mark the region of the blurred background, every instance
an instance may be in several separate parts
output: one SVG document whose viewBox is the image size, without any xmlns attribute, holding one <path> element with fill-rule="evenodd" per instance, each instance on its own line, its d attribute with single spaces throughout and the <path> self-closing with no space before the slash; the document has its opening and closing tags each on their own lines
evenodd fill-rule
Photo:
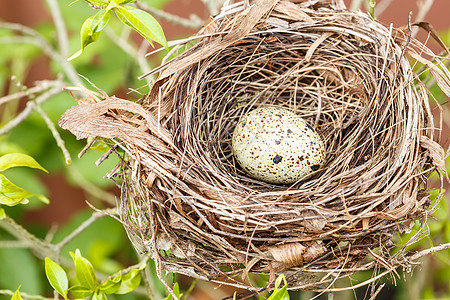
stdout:
<svg viewBox="0 0 450 300">
<path fill-rule="evenodd" d="M 31 28 L 51 46 L 56 46 L 57 32 L 46 0 L 1 0 L 0 8 L 0 97 L 22 91 L 24 86 L 30 89 L 34 87 L 43 89 L 46 82 L 61 79 L 69 85 L 76 85 L 72 75 L 82 74 L 108 94 L 128 99 L 137 99 L 148 92 L 147 82 L 137 80 L 138 76 L 159 64 L 163 54 L 157 54 L 145 59 L 144 54 L 151 50 L 148 43 L 113 20 L 98 42 L 88 46 L 82 55 L 71 62 L 73 69 L 69 70 L 57 60 L 51 52 L 46 52 L 42 43 L 28 40 L 25 28 Z M 104 153 L 100 151 L 90 150 L 79 160 L 76 155 L 86 146 L 86 141 L 77 141 L 70 133 L 57 129 L 72 157 L 72 164 L 67 166 L 63 155 L 47 125 L 40 114 L 33 112 L 28 118 L 6 134 L 0 136 L 0 155 L 12 152 L 27 153 L 36 159 L 49 173 L 22 168 L 7 171 L 8 178 L 27 190 L 46 195 L 50 200 L 49 206 L 33 200 L 27 206 L 5 207 L 6 213 L 38 237 L 58 242 L 90 216 L 92 212 L 86 201 L 97 207 L 113 207 L 120 190 L 109 180 L 103 178 L 118 162 L 113 156 L 96 167 L 95 163 Z M 93 263 L 96 270 L 109 274 L 136 262 L 137 257 L 120 223 L 111 218 L 102 218 L 69 243 L 62 253 L 68 257 L 68 252 L 78 248 Z M 397 278 L 388 277 L 381 280 L 386 286 L 376 299 L 450 299 L 450 251 L 442 251 L 423 259 L 423 263 L 415 268 L 413 272 Z M 26 245 L 11 247 L 1 241 L 8 241 L 11 237 L 0 228 L 0 289 L 16 290 L 21 283 L 21 290 L 30 294 L 51 296 L 51 289 L 45 277 L 42 261 L 37 259 Z M 143 7 L 148 8 L 160 23 L 168 40 L 186 37 L 196 32 L 210 15 L 216 13 L 222 3 L 212 0 L 139 0 Z M 450 0 L 379 0 L 375 9 L 379 21 L 399 27 L 408 24 L 408 14 L 412 11 L 412 20 L 423 20 L 431 23 L 446 44 L 450 46 Z M 57 0 L 68 35 L 68 55 L 75 53 L 80 47 L 80 28 L 86 18 L 95 13 L 84 0 L 69 5 L 73 0 Z M 420 249 L 450 241 L 450 221 L 449 192 L 445 196 L 429 225 L 430 236 L 414 245 L 412 249 Z M 60 91 L 40 105 L 54 124 L 66 109 L 77 104 L 67 91 Z M 219 299 L 233 294 L 233 289 L 198 281 L 188 299 Z M 15 100 L 0 104 L 0 127 L 7 123 L 26 107 L 28 97 L 20 97 Z M 437 89 L 433 87 L 432 92 L 442 107 L 443 120 L 442 144 L 449 147 L 450 109 L 449 99 Z M 351 291 L 333 294 L 334 299 L 363 299 L 366 291 L 362 289 L 355 292 Z M 346 0 L 347 7 L 366 11 L 366 1 Z M 291 294 L 291 299 L 310 299 L 314 293 L 296 292 Z M 192 282 L 190 278 L 176 277 L 183 290 L 188 288 Z M 430 39 L 426 44 L 437 53 L 443 51 L 434 40 Z M 160 296 L 165 295 L 165 289 L 154 275 L 155 286 Z M 144 298 L 143 292 L 115 297 L 126 299 Z M 4 22 L 20 24 L 19 34 L 15 34 Z M 354 276 L 355 282 L 370 277 L 372 273 L 361 273 Z M 428 39 L 427 32 L 419 31 L 418 38 L 424 42 Z M 10 299 L 10 296 L 0 295 L 0 299 Z M 433 110 L 438 116 L 439 110 L 433 105 Z M 450 162 L 447 157 L 447 170 L 450 170 Z M 318 298 L 326 299 L 325 295 Z"/>
</svg>

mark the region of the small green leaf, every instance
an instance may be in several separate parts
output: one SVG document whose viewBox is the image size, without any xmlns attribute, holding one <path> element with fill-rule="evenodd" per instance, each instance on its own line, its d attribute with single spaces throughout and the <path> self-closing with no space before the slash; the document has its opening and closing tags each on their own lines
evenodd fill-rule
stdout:
<svg viewBox="0 0 450 300">
<path fill-rule="evenodd" d="M 106 294 L 101 291 L 97 291 L 93 294 L 92 299 L 93 300 L 107 300 Z"/>
<path fill-rule="evenodd" d="M 90 3 L 97 6 L 101 6 L 108 5 L 108 1 L 104 0 L 86 0 Z"/>
<path fill-rule="evenodd" d="M 82 1 L 80 0 L 75 0 L 71 2 L 68 6 L 70 6 L 77 2 Z"/>
<path fill-rule="evenodd" d="M 69 60 L 69 61 L 81 55 L 84 50 L 86 46 L 96 41 L 100 38 L 101 32 L 93 32 L 91 29 L 91 25 L 94 18 L 95 17 L 88 17 L 90 18 L 86 19 L 82 26 L 80 34 L 81 36 L 81 49 L 73 55 L 67 59 Z"/>
<path fill-rule="evenodd" d="M 282 274 L 278 276 L 275 282 L 275 285 L 273 293 L 269 296 L 267 300 L 288 300 L 290 299 L 289 294 L 287 290 L 287 282 L 285 277 L 284 274 Z M 284 286 L 280 289 L 278 289 L 281 284 L 282 280 L 284 282 Z"/>
<path fill-rule="evenodd" d="M 96 275 L 93 267 L 91 263 L 85 258 L 81 254 L 78 248 L 75 252 L 75 254 L 71 253 L 73 259 L 75 264 L 75 269 L 76 277 L 82 287 L 90 288 L 93 292 L 98 284 Z"/>
<path fill-rule="evenodd" d="M 114 9 L 119 19 L 126 25 L 132 28 L 149 41 L 152 46 L 153 46 L 152 40 L 162 45 L 168 50 L 168 47 L 166 39 L 163 31 L 161 27 L 154 17 L 142 10 L 133 7 L 128 5 L 121 5 Z"/>
<path fill-rule="evenodd" d="M 108 280 L 107 280 L 104 282 L 99 286 L 99 290 L 103 291 L 106 294 L 112 294 L 116 293 L 119 289 L 121 285 L 122 278 L 122 274 L 120 274 Z"/>
<path fill-rule="evenodd" d="M 69 290 L 70 295 L 74 296 L 73 297 L 73 298 L 78 299 L 85 298 L 93 294 L 93 291 L 89 288 L 84 287 L 79 285 L 74 285 L 76 286 L 72 286 Z"/>
<path fill-rule="evenodd" d="M 109 9 L 100 9 L 94 17 L 91 23 L 91 27 L 90 28 L 93 33 L 97 33 L 102 31 L 109 21 L 111 16 L 111 10 Z"/>
<path fill-rule="evenodd" d="M 6 216 L 6 214 L 3 208 L 0 208 L 0 220 L 4 219 Z"/>
<path fill-rule="evenodd" d="M 3 171 L 12 167 L 23 166 L 42 170 L 47 173 L 47 170 L 40 165 L 34 158 L 28 155 L 21 153 L 10 153 L 4 155 L 0 157 L 0 171 Z"/>
<path fill-rule="evenodd" d="M 45 260 L 45 272 L 48 279 L 51 285 L 60 295 L 64 297 L 64 299 L 67 299 L 68 287 L 68 282 L 67 275 L 63 268 L 59 265 L 51 260 L 50 258 L 46 257 Z"/>
<path fill-rule="evenodd" d="M 275 291 L 269 296 L 268 300 L 288 300 L 290 299 L 289 294 L 287 290 L 286 286 L 285 286 L 279 290 L 275 292 Z"/>
<path fill-rule="evenodd" d="M 19 293 L 20 285 L 17 290 L 16 290 L 11 298 L 11 300 L 23 300 L 23 299 Z"/>
<path fill-rule="evenodd" d="M 10 206 L 14 206 L 20 203 L 25 204 L 27 203 L 29 197 L 37 197 L 41 201 L 47 204 L 50 202 L 45 196 L 31 193 L 17 186 L 7 179 L 4 175 L 0 174 L 0 204 Z"/>
<path fill-rule="evenodd" d="M 137 288 L 139 286 L 141 279 L 140 271 L 135 269 L 133 270 L 132 270 L 128 273 L 123 275 L 121 285 L 119 289 L 114 293 L 117 294 L 125 294 L 130 292 Z"/>
<path fill-rule="evenodd" d="M 18 204 L 22 201 L 28 197 L 34 196 L 33 195 L 33 194 L 17 186 L 7 179 L 4 175 L 0 174 L 0 204 L 8 205 L 9 206 L 13 206 Z"/>
<path fill-rule="evenodd" d="M 173 289 L 173 292 L 178 299 L 181 299 L 183 295 L 183 293 L 180 293 L 179 288 L 178 282 L 175 282 Z M 169 294 L 166 298 L 162 299 L 165 300 L 173 300 L 173 299 L 172 295 Z M 234 297 L 233 299 L 235 299 Z"/>
<path fill-rule="evenodd" d="M 45 196 L 41 194 L 33 194 L 33 196 L 40 200 L 42 202 L 46 204 L 49 204 L 50 203 L 49 199 Z"/>
<path fill-rule="evenodd" d="M 104 153 L 110 150 L 111 148 L 107 143 L 100 139 L 97 139 L 90 148 L 90 149 L 99 151 Z M 93 138 L 88 138 L 87 141 L 87 143 L 91 143 Z"/>
</svg>

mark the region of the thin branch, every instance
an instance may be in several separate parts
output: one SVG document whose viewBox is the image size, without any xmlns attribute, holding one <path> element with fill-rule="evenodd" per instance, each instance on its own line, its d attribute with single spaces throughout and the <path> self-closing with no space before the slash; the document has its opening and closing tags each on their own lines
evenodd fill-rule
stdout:
<svg viewBox="0 0 450 300">
<path fill-rule="evenodd" d="M 0 97 L 0 105 L 1 105 L 10 101 L 22 98 L 23 97 L 27 96 L 30 94 L 35 94 L 40 93 L 50 88 L 55 87 L 63 87 L 64 83 L 60 80 L 44 80 L 40 81 L 36 81 L 34 87 L 28 89 L 28 92 L 23 91 L 12 94 L 7 95 L 3 97 Z"/>
<path fill-rule="evenodd" d="M 36 108 L 38 106 L 48 100 L 52 97 L 62 92 L 62 86 L 55 86 L 55 87 L 37 97 L 35 101 L 28 101 L 26 106 L 24 110 L 18 114 L 15 118 L 10 121 L 1 128 L 0 129 L 0 136 L 6 134 L 17 126 L 27 118 Z"/>
<path fill-rule="evenodd" d="M 58 131 L 54 123 L 42 109 L 41 106 L 37 105 L 36 104 L 35 108 L 45 122 L 48 128 L 51 132 L 57 144 L 57 145 L 61 150 L 65 159 L 66 164 L 69 165 L 73 162 L 72 161 L 71 156 L 65 145 L 65 143 Z"/>
<path fill-rule="evenodd" d="M 62 151 L 65 158 L 66 164 L 71 164 L 71 158 L 69 153 L 66 147 L 65 148 L 65 143 L 62 139 L 54 124 L 48 116 L 42 109 L 40 105 L 36 101 L 36 95 L 30 92 L 28 88 L 19 81 L 17 81 L 16 84 L 24 92 L 26 96 L 28 96 L 29 100 L 35 104 L 34 108 L 41 116 L 44 121 L 51 132 L 58 146 Z M 14 82 L 15 77 L 11 78 Z M 61 82 L 61 79 L 58 81 Z"/>
<path fill-rule="evenodd" d="M 350 10 L 355 11 L 359 9 L 364 0 L 354 0 L 351 2 L 350 9 Z"/>
<path fill-rule="evenodd" d="M 386 11 L 393 1 L 394 0 L 385 0 L 378 3 L 377 2 L 376 10 L 376 14 L 375 14 L 378 19 L 385 11 Z"/>
<path fill-rule="evenodd" d="M 146 288 L 146 293 L 149 299 L 156 299 L 155 294 L 155 290 L 154 292 L 152 285 L 153 287 L 152 281 L 151 283 L 150 279 L 152 276 L 149 268 L 147 264 L 147 267 L 143 270 L 142 274 L 142 278 L 144 282 L 145 290 Z"/>
<path fill-rule="evenodd" d="M 29 248 L 30 246 L 30 244 L 29 243 L 25 241 L 9 240 L 1 240 L 0 243 L 0 248 Z"/>
<path fill-rule="evenodd" d="M 447 244 L 443 244 L 433 247 L 420 251 L 408 257 L 408 260 L 414 261 L 424 256 L 426 256 L 430 254 L 442 251 L 448 249 L 450 249 L 450 243 L 445 243 Z"/>
<path fill-rule="evenodd" d="M 69 52 L 68 41 L 68 37 L 65 23 L 61 14 L 60 8 L 57 0 L 46 0 L 48 6 L 50 10 L 55 26 L 57 33 L 58 39 L 58 44 L 61 56 L 65 59 L 67 59 Z"/>
<path fill-rule="evenodd" d="M 103 217 L 108 216 L 104 213 L 95 211 L 87 220 L 86 220 L 81 224 L 73 231 L 65 237 L 62 241 L 55 245 L 56 248 L 59 252 L 66 245 L 85 230 L 96 221 L 103 218 Z"/>
<path fill-rule="evenodd" d="M 30 247 L 38 257 L 42 259 L 45 257 L 49 257 L 56 260 L 56 251 L 55 247 L 51 244 L 45 242 L 35 236 L 29 232 L 22 226 L 17 223 L 11 218 L 7 216 L 0 220 L 0 228 L 2 228 L 13 236 L 20 241 L 24 243 L 28 243 Z"/>
<path fill-rule="evenodd" d="M 184 294 L 183 296 L 183 300 L 187 300 L 189 297 L 189 296 L 194 289 L 199 279 L 197 278 L 195 278 L 192 282 L 191 284 L 187 290 Z"/>
<path fill-rule="evenodd" d="M 20 296 L 25 299 L 29 299 L 44 300 L 54 300 L 53 298 L 49 298 L 38 295 L 32 295 L 27 293 L 21 292 L 19 292 Z M 2 289 L 4 290 L 0 290 L 0 295 L 6 295 L 10 296 L 14 295 L 15 292 L 10 290 L 6 290 Z"/>
<path fill-rule="evenodd" d="M 95 198 L 100 199 L 104 201 L 113 205 L 116 205 L 116 197 L 115 195 L 104 190 L 100 188 L 94 184 L 90 181 L 85 179 L 83 175 L 80 173 L 78 169 L 74 168 L 67 168 L 67 170 L 71 176 L 76 182 L 78 186 L 82 188 L 85 191 L 91 196 Z"/>
<path fill-rule="evenodd" d="M 416 17 L 414 21 L 414 23 L 420 22 L 424 20 L 425 17 L 431 8 L 434 2 L 434 0 L 418 0 L 417 3 L 417 5 L 419 9 Z M 414 28 L 412 31 L 412 37 L 415 37 L 417 34 L 419 30 L 419 28 Z"/>
<path fill-rule="evenodd" d="M 202 1 L 208 9 L 209 13 L 214 16 L 220 13 L 220 8 L 224 5 L 225 1 L 226 0 L 202 0 Z"/>
<path fill-rule="evenodd" d="M 35 30 L 31 28 L 18 23 L 0 22 L 0 28 L 11 29 L 9 30 L 17 31 L 21 33 L 29 36 L 33 38 L 32 40 L 24 40 L 37 46 L 49 57 L 60 65 L 69 79 L 73 85 L 77 85 L 82 83 L 73 65 L 68 62 L 67 59 L 57 52 L 53 47 L 40 33 Z"/>
<path fill-rule="evenodd" d="M 135 58 L 142 72 L 144 73 L 148 72 L 149 69 L 150 71 L 150 66 L 149 66 L 144 54 L 139 51 L 135 46 L 129 43 L 129 39 L 128 39 L 122 35 L 118 35 L 112 30 L 108 28 L 105 31 L 109 38 L 126 53 L 133 58 Z M 151 84 L 151 80 L 149 77 L 147 80 L 147 84 Z M 147 41 L 142 42 L 147 44 Z"/>
</svg>

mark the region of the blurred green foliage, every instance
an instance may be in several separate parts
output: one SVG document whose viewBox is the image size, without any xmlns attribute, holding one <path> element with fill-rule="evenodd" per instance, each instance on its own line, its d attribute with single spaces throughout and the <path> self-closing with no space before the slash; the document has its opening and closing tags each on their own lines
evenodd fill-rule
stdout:
<svg viewBox="0 0 450 300">
<path fill-rule="evenodd" d="M 113 155 L 97 167 L 95 162 L 104 152 L 89 150 L 81 159 L 73 158 L 73 165 L 67 166 L 63 156 L 46 124 L 37 112 L 33 112 L 29 117 L 5 136 L 0 136 L 0 155 L 15 152 L 25 153 L 35 158 L 51 174 L 60 174 L 73 186 L 82 187 L 87 182 L 102 189 L 116 191 L 112 182 L 102 177 L 119 161 Z M 136 78 L 143 73 L 134 57 L 117 45 L 117 39 L 123 36 L 129 37 L 129 33 L 118 20 L 110 19 L 108 26 L 109 33 L 85 49 L 82 55 L 71 62 L 76 71 L 90 80 L 109 95 L 126 93 L 128 87 L 139 91 L 126 94 L 127 99 L 136 99 L 148 92 L 147 84 Z M 69 251 L 79 249 L 97 272 L 112 274 L 139 260 L 121 224 L 112 218 L 102 218 L 85 230 L 62 249 L 63 259 L 70 260 Z M 20 291 L 31 294 L 52 297 L 52 289 L 45 277 L 43 261 L 37 258 L 24 244 L 22 248 L 7 248 L 4 243 L 12 240 L 11 236 L 0 228 L 0 288 L 16 291 L 21 284 Z M 379 283 L 388 283 L 389 299 L 450 299 L 450 251 L 446 250 L 430 256 L 410 274 L 396 280 L 397 288 L 392 288 L 393 281 L 386 278 Z M 26 41 L 26 36 L 17 34 L 0 26 L 0 92 L 0 96 L 22 91 L 14 82 L 25 82 L 34 62 L 43 57 L 43 52 L 39 47 Z M 79 31 L 85 19 L 95 13 L 85 1 L 69 6 L 72 0 L 59 0 L 59 4 L 69 35 L 69 53 L 75 53 L 80 47 Z M 409 247 L 412 251 L 450 241 L 450 206 L 444 199 L 429 223 L 429 236 Z M 91 216 L 92 210 L 86 207 L 58 226 L 55 234 L 47 235 L 50 229 L 48 225 L 27 223 L 31 232 L 42 238 L 49 237 L 56 243 L 62 240 Z M 4 172 L 5 176 L 30 192 L 50 197 L 50 192 L 41 179 L 45 176 L 27 168 L 14 168 Z M 77 104 L 67 91 L 63 91 L 44 103 L 41 107 L 55 124 L 68 107 Z M 42 209 L 44 204 L 32 200 L 28 206 L 5 207 L 7 214 L 19 222 L 26 224 L 28 218 L 34 211 Z M 0 128 L 17 115 L 23 101 L 9 101 L 0 107 Z M 86 145 L 86 141 L 77 141 L 72 134 L 58 129 L 70 153 L 74 156 Z M 56 48 L 56 27 L 49 21 L 38 25 L 34 29 Z M 62 74 L 66 81 L 71 82 L 59 63 L 50 59 L 48 78 L 53 79 Z M 162 295 L 166 295 L 165 288 L 152 272 L 150 280 L 154 285 L 154 289 Z M 445 105 L 448 100 L 436 86 L 430 89 L 439 103 Z M 351 276 L 355 283 L 373 277 L 373 272 L 361 272 Z M 162 8 L 169 0 L 139 0 L 157 8 Z M 98 205 L 108 205 L 94 195 L 86 193 L 87 200 Z M 410 234 L 398 238 L 397 242 L 401 243 L 420 229 L 420 224 L 415 224 Z M 305 299 L 314 293 L 291 293 L 291 299 Z M 116 296 L 110 299 L 139 299 L 138 293 Z M 343 292 L 343 296 L 335 299 L 355 299 L 354 292 Z M 272 299 L 285 299 L 284 285 L 277 293 Z M 446 44 L 450 44 L 450 30 L 441 34 Z M 447 158 L 447 168 L 450 173 L 450 158 Z M 8 296 L 0 295 L 0 300 L 12 298 Z M 49 199 L 64 202 L 68 199 Z M 155 269 L 154 263 L 150 261 L 151 269 Z M 254 280 L 262 285 L 260 277 Z M 9 80 L 14 74 L 16 81 Z M 182 291 L 189 286 L 180 286 Z M 75 275 L 68 273 L 69 279 Z M 447 115 L 446 123 L 450 123 Z M 449 198 L 448 190 L 445 197 Z"/>
<path fill-rule="evenodd" d="M 97 167 L 94 162 L 105 153 L 93 150 L 87 152 L 82 159 L 72 158 L 72 165 L 67 166 L 63 156 L 51 132 L 42 118 L 37 112 L 33 113 L 5 136 L 0 136 L 0 156 L 12 152 L 25 153 L 35 158 L 53 176 L 60 174 L 71 185 L 78 187 L 87 182 L 99 188 L 118 192 L 111 180 L 102 178 L 119 160 L 113 155 Z M 82 74 L 111 96 L 118 93 L 130 99 L 138 99 L 141 95 L 135 92 L 126 95 L 128 86 L 144 94 L 149 91 L 146 82 L 136 79 L 142 72 L 136 62 L 136 58 L 123 50 L 114 41 L 114 37 L 125 36 L 126 40 L 130 32 L 117 20 L 111 19 L 108 28 L 109 34 L 105 34 L 99 41 L 89 46 L 80 57 L 71 62 L 77 73 Z M 69 252 L 79 248 L 98 272 L 112 274 L 129 265 L 135 263 L 138 259 L 121 224 L 112 218 L 101 218 L 62 249 L 63 259 L 70 259 Z M 12 241 L 13 237 L 0 228 L 0 289 L 8 289 L 14 291 L 21 285 L 20 292 L 51 297 L 52 289 L 45 277 L 43 261 L 36 258 L 26 246 L 19 248 L 3 247 L 2 242 Z M 46 56 L 39 47 L 29 42 L 26 35 L 0 27 L 0 96 L 17 93 L 23 91 L 15 83 L 25 83 L 32 68 L 36 68 L 35 62 Z M 74 53 L 80 48 L 80 28 L 84 20 L 95 12 L 85 1 L 69 6 L 72 0 L 62 0 L 58 3 L 69 34 L 69 52 Z M 33 193 L 50 196 L 50 192 L 42 180 L 46 175 L 24 168 L 12 168 L 3 173 L 8 179 Z M 44 204 L 32 200 L 29 205 L 11 208 L 5 207 L 6 213 L 20 223 L 25 223 L 30 231 L 43 239 L 50 229 L 48 225 L 30 223 L 27 219 L 36 210 L 43 210 Z M 64 111 L 77 103 L 67 91 L 62 91 L 40 106 L 55 124 Z M 56 233 L 52 238 L 53 243 L 59 242 L 76 228 L 92 214 L 92 209 L 86 206 L 65 222 L 58 225 Z M 14 100 L 0 106 L 0 128 L 17 115 L 19 108 L 23 106 L 23 100 Z M 56 29 L 50 20 L 34 26 L 34 30 L 48 41 L 50 45 L 56 47 Z M 72 134 L 57 128 L 72 156 L 76 156 L 86 144 L 86 141 L 77 141 Z M 73 85 L 58 62 L 47 58 L 49 73 L 45 75 L 46 69 L 42 70 L 43 79 L 54 79 L 62 75 L 69 85 Z M 103 206 L 110 206 L 89 193 L 85 193 L 89 202 Z M 169 0 L 150 1 L 146 4 L 156 8 L 162 8 Z M 136 295 L 120 295 L 117 299 L 136 299 Z M 11 299 L 11 296 L 0 295 L 0 299 Z M 49 199 L 53 201 L 70 201 L 67 199 Z M 34 83 L 29 81 L 28 88 L 32 87 Z M 76 199 L 83 203 L 85 199 Z M 165 290 L 159 286 L 159 292 Z M 11 80 L 11 76 L 15 76 L 15 80 Z"/>
</svg>

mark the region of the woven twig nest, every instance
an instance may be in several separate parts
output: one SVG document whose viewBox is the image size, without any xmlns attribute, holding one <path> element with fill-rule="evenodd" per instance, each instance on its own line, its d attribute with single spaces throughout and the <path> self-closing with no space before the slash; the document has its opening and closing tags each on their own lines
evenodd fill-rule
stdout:
<svg viewBox="0 0 450 300">
<path fill-rule="evenodd" d="M 295 4 L 284 0 L 261 0 L 246 8 L 243 4 L 230 6 L 198 33 L 196 43 L 185 42 L 185 51 L 155 70 L 159 76 L 149 95 L 135 103 L 113 97 L 101 101 L 85 99 L 81 106 L 71 108 L 62 118 L 61 125 L 80 137 L 97 136 L 111 139 L 115 146 L 125 150 L 126 156 L 121 163 L 122 191 L 120 206 L 122 220 L 131 239 L 138 251 L 151 253 L 160 269 L 255 290 L 246 278 L 248 273 L 276 274 L 284 272 L 292 289 L 326 289 L 336 279 L 364 269 L 383 268 L 390 272 L 400 265 L 408 266 L 408 254 L 403 249 L 391 254 L 393 234 L 409 229 L 411 221 L 425 219 L 433 209 L 427 184 L 430 174 L 443 166 L 444 152 L 438 143 L 437 130 L 428 101 L 428 90 L 410 66 L 405 54 L 425 65 L 435 77 L 443 90 L 448 93 L 449 75 L 436 55 L 408 35 L 410 31 L 384 27 L 366 14 L 348 11 L 337 1 L 301 1 Z M 324 165 L 309 178 L 291 185 L 276 185 L 253 179 L 240 169 L 232 153 L 231 142 L 233 130 L 242 115 L 261 106 L 276 106 L 288 108 L 304 118 L 325 141 L 327 157 Z"/>
</svg>

